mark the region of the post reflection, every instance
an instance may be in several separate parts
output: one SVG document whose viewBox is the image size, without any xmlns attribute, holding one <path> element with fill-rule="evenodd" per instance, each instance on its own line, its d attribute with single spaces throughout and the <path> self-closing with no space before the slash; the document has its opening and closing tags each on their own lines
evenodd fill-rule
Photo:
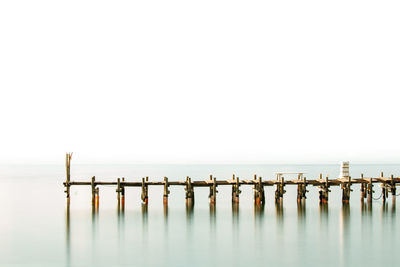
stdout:
<svg viewBox="0 0 400 267">
<path fill-rule="evenodd" d="M 328 223 L 328 219 L 329 215 L 328 205 L 326 204 L 320 203 L 319 208 L 320 220 L 320 224 L 322 227 L 325 226 L 327 227 Z"/>
<path fill-rule="evenodd" d="M 392 200 L 391 212 L 392 218 L 394 218 L 396 214 L 396 197 L 394 196 Z"/>
<path fill-rule="evenodd" d="M 68 201 L 66 208 L 65 216 L 66 230 L 66 266 L 70 266 L 71 250 L 70 230 L 70 204 Z"/>
<path fill-rule="evenodd" d="M 163 207 L 163 209 L 164 221 L 166 225 L 168 221 L 168 204 L 164 204 Z"/>
<path fill-rule="evenodd" d="M 216 224 L 216 208 L 215 204 L 211 204 L 210 202 L 209 214 L 210 220 L 210 229 L 212 234 L 216 233 L 215 232 Z"/>
<path fill-rule="evenodd" d="M 192 228 L 194 212 L 194 207 L 192 203 L 188 204 L 187 202 L 186 207 L 186 225 L 187 235 L 189 240 L 192 240 L 193 233 Z"/>
<path fill-rule="evenodd" d="M 124 237 L 124 231 L 125 227 L 124 223 L 125 217 L 124 209 L 122 208 L 118 205 L 117 210 L 117 220 L 118 228 L 119 240 L 122 240 Z"/>
<path fill-rule="evenodd" d="M 298 220 L 299 222 L 303 222 L 305 220 L 306 214 L 306 206 L 305 202 L 298 202 L 297 204 L 297 208 Z"/>
<path fill-rule="evenodd" d="M 348 203 L 343 203 L 340 214 L 340 243 L 342 260 L 342 264 L 347 265 L 349 258 L 348 252 L 350 247 L 351 247 L 349 242 L 351 241 L 349 240 L 350 234 L 350 220 L 350 207 Z"/>
<path fill-rule="evenodd" d="M 232 222 L 234 226 L 237 226 L 239 222 L 239 204 L 237 203 L 232 203 Z"/>
<path fill-rule="evenodd" d="M 276 212 L 277 223 L 280 224 L 284 223 L 283 222 L 284 212 L 283 203 L 284 202 L 280 201 L 275 204 Z"/>
</svg>

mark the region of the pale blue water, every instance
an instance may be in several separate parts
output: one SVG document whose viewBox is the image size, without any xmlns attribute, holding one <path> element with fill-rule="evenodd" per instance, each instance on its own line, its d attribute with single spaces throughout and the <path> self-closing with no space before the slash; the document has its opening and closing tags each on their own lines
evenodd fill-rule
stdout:
<svg viewBox="0 0 400 267">
<path fill-rule="evenodd" d="M 183 187 L 172 187 L 168 212 L 162 208 L 162 187 L 154 188 L 150 187 L 147 213 L 140 204 L 140 188 L 126 188 L 126 213 L 118 215 L 116 208 L 116 196 L 115 187 L 100 187 L 100 209 L 98 214 L 91 214 L 90 187 L 72 187 L 71 209 L 67 217 L 62 183 L 65 178 L 64 165 L 0 165 L 0 266 L 246 266 L 396 266 L 399 261 L 400 223 L 397 217 L 398 211 L 390 199 L 385 207 L 381 201 L 374 201 L 371 209 L 361 207 L 359 185 L 353 186 L 350 208 L 342 208 L 340 188 L 332 188 L 328 210 L 321 210 L 318 203 L 317 189 L 310 186 L 306 209 L 298 209 L 296 201 L 296 188 L 288 186 L 282 211 L 274 206 L 273 187 L 266 187 L 266 204 L 263 211 L 254 210 L 251 186 L 242 186 L 239 212 L 232 211 L 231 200 L 231 187 L 220 186 L 218 190 L 216 212 L 210 211 L 208 200 L 208 188 L 195 188 L 196 203 L 193 212 L 185 210 Z M 242 179 L 250 179 L 255 173 L 266 179 L 273 179 L 275 171 L 305 171 L 308 179 L 316 178 L 320 172 L 335 177 L 339 174 L 339 165 L 109 165 L 79 165 L 72 162 L 72 180 L 89 180 L 91 176 L 96 175 L 96 179 L 113 181 L 118 177 L 126 177 L 128 181 L 138 180 L 147 175 L 152 180 L 161 180 L 163 176 L 168 176 L 170 180 L 182 180 L 188 175 L 194 180 L 207 179 L 211 173 L 218 178 L 230 178 L 233 172 Z M 381 170 L 386 174 L 400 175 L 400 165 L 351 165 L 350 172 L 353 177 L 358 177 L 361 172 L 368 176 L 378 176 Z M 380 195 L 380 188 L 376 186 L 375 198 Z"/>
</svg>

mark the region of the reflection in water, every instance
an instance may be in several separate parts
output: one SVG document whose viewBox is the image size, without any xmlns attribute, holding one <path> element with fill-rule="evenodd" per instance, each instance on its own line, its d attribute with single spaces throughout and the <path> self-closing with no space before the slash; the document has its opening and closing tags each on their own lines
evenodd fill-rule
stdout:
<svg viewBox="0 0 400 267">
<path fill-rule="evenodd" d="M 394 196 L 392 200 L 391 214 L 393 219 L 395 218 L 396 212 L 396 197 Z"/>
<path fill-rule="evenodd" d="M 282 200 L 275 203 L 276 217 L 276 225 L 278 233 L 282 234 L 284 225 L 284 211 L 283 202 Z"/>
<path fill-rule="evenodd" d="M 71 248 L 70 231 L 70 203 L 67 203 L 65 216 L 66 224 L 66 266 L 70 266 Z"/>
<path fill-rule="evenodd" d="M 366 203 L 363 201 L 362 200 L 361 205 L 362 218 L 371 218 L 372 214 L 372 203 Z"/>
<path fill-rule="evenodd" d="M 341 254 L 342 264 L 347 265 L 348 260 L 349 256 L 347 252 L 348 252 L 350 247 L 351 247 L 349 243 L 350 242 L 349 238 L 350 234 L 350 230 L 349 225 L 350 225 L 349 221 L 350 217 L 350 208 L 348 203 L 343 203 L 341 210 L 340 217 L 340 229 L 339 227 L 340 233 L 340 240 Z"/>
<path fill-rule="evenodd" d="M 276 217 L 278 225 L 282 224 L 283 222 L 284 213 L 283 202 L 281 201 L 278 202 L 277 201 L 275 205 L 276 209 Z"/>
<path fill-rule="evenodd" d="M 232 202 L 232 234 L 234 242 L 235 243 L 239 241 L 239 203 L 236 202 Z"/>
<path fill-rule="evenodd" d="M 329 213 L 328 209 L 328 205 L 326 204 L 320 204 L 319 207 L 319 211 L 321 220 L 327 220 L 328 218 L 328 213 Z"/>
<path fill-rule="evenodd" d="M 297 204 L 297 208 L 298 220 L 301 224 L 302 223 L 305 221 L 306 213 L 306 206 L 305 202 L 299 202 Z"/>
<path fill-rule="evenodd" d="M 168 204 L 164 204 L 163 207 L 163 209 L 164 221 L 166 225 L 168 221 Z"/>
<path fill-rule="evenodd" d="M 210 204 L 209 214 L 210 216 L 210 229 L 212 234 L 216 233 L 215 232 L 216 218 L 216 208 L 215 204 Z"/>
<path fill-rule="evenodd" d="M 232 203 L 232 222 L 235 227 L 238 226 L 239 220 L 239 203 Z"/>
<path fill-rule="evenodd" d="M 193 232 L 192 226 L 193 222 L 194 210 L 194 205 L 192 204 L 186 204 L 186 227 L 188 240 L 192 240 Z"/>
<path fill-rule="evenodd" d="M 125 235 L 124 232 L 125 228 L 124 221 L 125 218 L 123 217 L 125 216 L 124 209 L 120 209 L 118 206 L 117 211 L 117 218 L 118 228 L 119 240 L 122 241 Z"/>
</svg>

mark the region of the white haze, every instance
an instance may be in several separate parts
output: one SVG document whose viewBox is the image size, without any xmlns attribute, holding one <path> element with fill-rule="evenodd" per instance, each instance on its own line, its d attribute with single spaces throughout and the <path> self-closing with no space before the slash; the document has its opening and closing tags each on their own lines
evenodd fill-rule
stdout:
<svg viewBox="0 0 400 267">
<path fill-rule="evenodd" d="M 400 38 L 400 2 L 380 0 L 362 1 L 347 0 L 331 1 L 312 0 L 298 1 L 279 0 L 275 1 L 187 1 L 14 1 L 0 1 L 0 163 L 62 163 L 65 151 L 75 151 L 74 161 L 78 163 L 135 163 L 139 162 L 158 163 L 314 163 L 347 160 L 351 162 L 399 162 L 400 144 L 399 140 Z"/>
</svg>

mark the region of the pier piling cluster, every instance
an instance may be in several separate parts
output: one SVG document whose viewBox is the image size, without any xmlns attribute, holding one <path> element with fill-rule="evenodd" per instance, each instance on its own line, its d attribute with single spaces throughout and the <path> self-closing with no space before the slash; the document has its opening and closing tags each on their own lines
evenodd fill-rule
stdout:
<svg viewBox="0 0 400 267">
<path fill-rule="evenodd" d="M 70 186 L 84 185 L 91 186 L 92 196 L 92 206 L 95 210 L 99 208 L 99 185 L 115 185 L 116 187 L 118 209 L 124 209 L 125 205 L 125 187 L 141 187 L 141 196 L 142 204 L 147 206 L 149 201 L 148 192 L 149 186 L 163 186 L 163 204 L 168 206 L 169 186 L 183 186 L 185 191 L 185 202 L 188 207 L 192 207 L 195 202 L 194 187 L 209 187 L 209 202 L 211 206 L 215 206 L 217 198 L 217 186 L 231 186 L 232 190 L 232 205 L 239 205 L 239 197 L 241 193 L 240 186 L 245 185 L 252 185 L 254 193 L 254 205 L 261 206 L 265 204 L 265 186 L 275 186 L 275 204 L 282 204 L 284 194 L 286 193 L 285 186 L 290 185 L 297 185 L 297 201 L 300 205 L 306 201 L 307 186 L 319 187 L 319 202 L 322 206 L 328 204 L 328 199 L 331 186 L 339 186 L 342 191 L 342 201 L 345 205 L 349 203 L 353 184 L 360 184 L 361 198 L 362 202 L 372 203 L 374 190 L 373 191 L 374 184 L 379 183 L 382 189 L 380 197 L 385 204 L 390 195 L 394 204 L 396 200 L 396 186 L 400 182 L 400 178 L 392 175 L 389 177 L 384 177 L 382 171 L 379 177 L 365 177 L 362 173 L 359 178 L 353 178 L 348 175 L 348 162 L 345 168 L 344 174 L 341 178 L 333 179 L 323 178 L 322 173 L 316 180 L 307 180 L 303 173 L 297 173 L 297 179 L 291 180 L 285 180 L 283 175 L 295 173 L 276 173 L 276 180 L 263 180 L 261 176 L 254 175 L 253 179 L 248 180 L 244 179 L 240 180 L 237 176 L 233 175 L 232 179 L 228 180 L 218 180 L 210 174 L 209 179 L 202 181 L 193 181 L 188 175 L 185 181 L 171 181 L 166 177 L 161 181 L 149 181 L 149 177 L 145 177 L 139 182 L 127 182 L 124 177 L 118 179 L 114 182 L 108 182 L 96 181 L 94 175 L 90 181 L 71 181 L 71 177 L 70 172 L 72 153 L 66 153 L 66 180 L 64 183 L 66 196 L 68 206 L 70 203 Z"/>
</svg>

